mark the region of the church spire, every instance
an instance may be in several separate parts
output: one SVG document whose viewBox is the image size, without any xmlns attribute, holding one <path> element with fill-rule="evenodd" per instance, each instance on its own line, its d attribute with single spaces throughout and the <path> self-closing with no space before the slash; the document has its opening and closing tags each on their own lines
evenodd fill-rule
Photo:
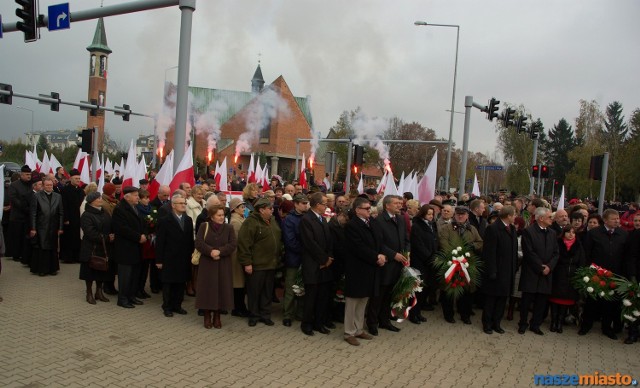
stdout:
<svg viewBox="0 0 640 388">
<path fill-rule="evenodd" d="M 253 93 L 257 93 L 261 92 L 265 82 L 262 75 L 260 64 L 260 62 L 259 62 L 252 79 L 251 82 L 252 91 Z"/>
<path fill-rule="evenodd" d="M 94 36 L 93 41 L 86 49 L 91 52 L 96 51 L 105 53 L 109 55 L 112 51 L 108 46 L 107 41 L 103 18 L 99 18 L 96 28 Z"/>
</svg>

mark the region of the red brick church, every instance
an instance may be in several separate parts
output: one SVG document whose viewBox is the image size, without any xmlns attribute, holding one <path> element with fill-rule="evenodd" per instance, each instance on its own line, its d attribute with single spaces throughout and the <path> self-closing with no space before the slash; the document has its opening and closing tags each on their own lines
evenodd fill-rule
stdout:
<svg viewBox="0 0 640 388">
<path fill-rule="evenodd" d="M 252 151 L 257 161 L 258 156 L 265 158 L 271 175 L 279 175 L 288 180 L 292 180 L 295 175 L 296 143 L 297 138 L 311 139 L 313 124 L 310 105 L 310 97 L 295 97 L 284 78 L 280 76 L 266 87 L 259 64 L 251 81 L 251 92 L 203 88 L 190 86 L 189 91 L 195 99 L 207 105 L 217 100 L 226 103 L 226 110 L 218 113 L 220 122 L 220 138 L 217 142 L 212 165 L 217 161 L 222 162 L 226 156 L 229 175 L 238 175 L 242 171 L 246 172 Z M 285 105 L 273 117 L 266 121 L 256 137 L 250 141 L 250 151 L 241 152 L 235 163 L 236 146 L 240 135 L 248 131 L 248 117 L 256 104 L 260 104 L 260 95 L 270 90 L 278 93 L 280 105 Z M 206 133 L 201 133 L 195 136 L 194 157 L 203 160 L 207 160 L 208 143 Z M 172 128 L 166 135 L 165 155 L 173 148 L 173 130 Z M 304 153 L 309 158 L 311 148 L 310 143 L 301 142 L 299 149 L 300 159 Z M 324 175 L 324 166 L 314 165 L 315 178 L 321 180 Z"/>
</svg>

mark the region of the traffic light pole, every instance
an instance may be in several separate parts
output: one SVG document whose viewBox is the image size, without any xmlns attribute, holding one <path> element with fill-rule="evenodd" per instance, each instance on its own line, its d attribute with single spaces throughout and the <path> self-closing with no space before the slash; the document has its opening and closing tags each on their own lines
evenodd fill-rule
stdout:
<svg viewBox="0 0 640 388">
<path fill-rule="evenodd" d="M 602 215 L 604 208 L 604 204 L 606 188 L 607 177 L 608 169 L 609 157 L 609 153 L 605 152 L 603 157 L 602 168 L 602 177 L 599 197 L 598 200 L 598 215 Z"/>
<path fill-rule="evenodd" d="M 97 182 L 97 171 L 99 167 L 98 164 L 98 156 L 99 152 L 98 151 L 99 143 L 98 128 L 94 127 L 92 131 L 93 151 L 92 160 L 91 178 L 92 182 Z M 104 174 L 104 170 L 102 173 Z"/>
<path fill-rule="evenodd" d="M 532 166 L 535 166 L 537 162 L 538 141 L 537 137 L 534 141 L 533 148 L 533 153 Z M 534 189 L 535 179 L 537 178 L 533 177 L 530 177 L 530 185 L 529 196 L 533 195 Z M 538 180 L 540 177 L 540 168 L 538 171 Z"/>
</svg>

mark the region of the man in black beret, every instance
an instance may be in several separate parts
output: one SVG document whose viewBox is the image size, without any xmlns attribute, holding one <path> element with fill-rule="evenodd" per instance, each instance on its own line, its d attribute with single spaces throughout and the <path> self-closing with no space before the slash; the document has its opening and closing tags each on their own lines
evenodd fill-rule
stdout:
<svg viewBox="0 0 640 388">
<path fill-rule="evenodd" d="M 81 241 L 80 236 L 80 208 L 85 196 L 84 190 L 81 188 L 80 173 L 77 169 L 72 169 L 69 174 L 70 176 L 69 182 L 65 186 L 61 192 L 62 198 L 62 204 L 64 220 L 64 232 L 61 237 L 60 258 L 63 263 L 74 263 L 78 262 Z"/>
<path fill-rule="evenodd" d="M 30 167 L 25 165 L 21 167 L 20 178 L 10 184 L 7 195 L 11 208 L 9 215 L 9 237 L 6 242 L 7 246 L 6 256 L 13 257 L 15 261 L 21 261 L 26 254 L 24 250 L 28 247 L 27 241 L 30 198 L 32 194 L 32 187 L 31 180 L 32 176 Z"/>
</svg>

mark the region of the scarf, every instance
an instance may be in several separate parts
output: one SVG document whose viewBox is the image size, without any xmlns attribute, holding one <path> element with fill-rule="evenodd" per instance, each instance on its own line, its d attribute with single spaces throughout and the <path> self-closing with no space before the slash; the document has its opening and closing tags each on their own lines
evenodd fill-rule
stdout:
<svg viewBox="0 0 640 388">
<path fill-rule="evenodd" d="M 152 209 L 151 205 L 145 205 L 147 206 L 140 204 L 136 205 L 136 207 L 137 211 L 144 216 L 146 216 L 150 214 L 152 210 Z"/>
<path fill-rule="evenodd" d="M 212 221 L 211 223 L 210 221 L 210 226 L 213 230 L 216 234 L 217 233 L 221 230 L 223 225 Z"/>
<path fill-rule="evenodd" d="M 562 240 L 566 247 L 567 251 L 570 251 L 571 248 L 576 241 L 576 238 L 575 238 L 572 240 L 568 240 L 564 238 Z"/>
</svg>

